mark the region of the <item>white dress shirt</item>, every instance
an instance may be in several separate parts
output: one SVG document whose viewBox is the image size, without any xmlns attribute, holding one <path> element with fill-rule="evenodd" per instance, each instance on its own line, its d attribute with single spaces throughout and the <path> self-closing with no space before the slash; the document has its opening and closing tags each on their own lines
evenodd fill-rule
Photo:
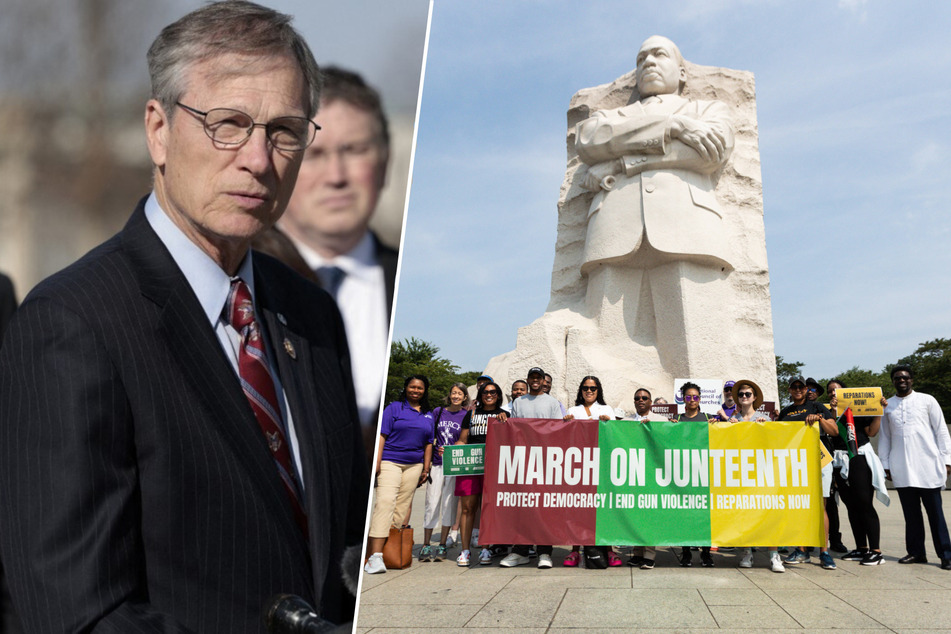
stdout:
<svg viewBox="0 0 951 634">
<path fill-rule="evenodd" d="M 348 340 L 357 405 L 361 424 L 377 426 L 373 416 L 380 406 L 381 395 L 384 383 L 389 316 L 387 312 L 386 290 L 383 269 L 376 260 L 373 236 L 368 231 L 352 251 L 331 259 L 326 259 L 303 243 L 292 239 L 307 264 L 314 270 L 324 266 L 336 266 L 343 270 L 346 274 L 337 293 L 337 303 L 342 315 Z"/>
<path fill-rule="evenodd" d="M 615 419 L 615 410 L 609 406 L 598 403 L 594 403 L 591 407 L 591 415 L 587 413 L 584 405 L 579 405 L 573 406 L 567 410 L 567 414 L 571 414 L 575 420 L 598 420 L 602 414 L 607 415 L 611 421 Z"/>
<path fill-rule="evenodd" d="M 241 339 L 240 333 L 222 319 L 222 313 L 231 288 L 231 277 L 221 269 L 215 261 L 184 235 L 161 208 L 153 192 L 144 204 L 146 218 L 179 267 L 198 299 L 235 373 L 239 375 L 238 362 Z M 299 449 L 292 417 L 274 360 L 275 352 L 270 345 L 268 337 L 262 337 L 267 347 L 268 361 L 274 383 L 284 425 L 284 430 L 298 472 L 299 482 L 303 487 L 302 469 Z M 258 316 L 255 297 L 252 255 L 250 249 L 236 273 L 247 285 L 251 294 L 257 323 L 262 332 L 266 334 L 266 324 Z"/>
<path fill-rule="evenodd" d="M 882 418 L 878 450 L 883 468 L 889 470 L 895 487 L 911 487 L 931 489 L 944 487 L 947 477 L 946 465 L 951 465 L 951 440 L 941 408 L 932 396 L 912 391 L 907 397 L 894 396 L 889 399 Z"/>
</svg>

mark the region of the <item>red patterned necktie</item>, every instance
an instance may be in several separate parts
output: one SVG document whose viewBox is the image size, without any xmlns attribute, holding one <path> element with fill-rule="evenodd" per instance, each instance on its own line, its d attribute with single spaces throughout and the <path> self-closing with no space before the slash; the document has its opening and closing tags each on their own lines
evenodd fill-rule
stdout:
<svg viewBox="0 0 951 634">
<path fill-rule="evenodd" d="M 269 447 L 290 500 L 298 524 L 307 537 L 307 519 L 300 501 L 299 490 L 290 452 L 281 423 L 281 417 L 275 385 L 269 367 L 259 326 L 254 317 L 254 311 L 249 288 L 240 278 L 232 279 L 231 289 L 224 310 L 225 319 L 241 336 L 238 364 L 241 385 Z"/>
</svg>

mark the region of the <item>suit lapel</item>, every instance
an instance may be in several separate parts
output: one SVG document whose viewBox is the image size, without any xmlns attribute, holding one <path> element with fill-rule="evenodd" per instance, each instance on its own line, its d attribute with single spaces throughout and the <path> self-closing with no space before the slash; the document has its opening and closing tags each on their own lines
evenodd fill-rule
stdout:
<svg viewBox="0 0 951 634">
<path fill-rule="evenodd" d="M 333 532 L 331 528 L 332 502 L 328 493 L 332 477 L 328 470 L 329 459 L 324 429 L 321 423 L 321 405 L 317 395 L 318 381 L 313 371 L 314 365 L 313 352 L 309 341 L 294 331 L 294 323 L 288 324 L 287 317 L 276 310 L 277 302 L 270 294 L 268 284 L 260 279 L 256 270 L 256 293 L 259 311 L 262 315 L 280 376 L 293 420 L 301 461 L 304 490 L 304 506 L 308 519 L 309 539 L 315 596 L 322 596 L 322 588 L 329 564 L 327 555 L 331 549 L 329 537 Z"/>
<path fill-rule="evenodd" d="M 196 408 L 207 415 L 200 420 L 216 427 L 242 465 L 248 470 L 258 494 L 271 508 L 270 516 L 284 527 L 289 542 L 298 543 L 303 557 L 307 548 L 286 499 L 286 494 L 263 435 L 230 364 L 193 291 L 165 247 L 148 224 L 141 203 L 122 233 L 123 244 L 137 272 L 143 294 L 162 308 L 156 334 L 164 340 L 187 384 L 195 390 L 201 407 Z"/>
</svg>

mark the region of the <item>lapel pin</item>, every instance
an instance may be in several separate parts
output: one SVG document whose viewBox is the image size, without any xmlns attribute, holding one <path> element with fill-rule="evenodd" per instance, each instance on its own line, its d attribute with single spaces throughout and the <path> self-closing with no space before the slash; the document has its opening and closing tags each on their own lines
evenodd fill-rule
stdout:
<svg viewBox="0 0 951 634">
<path fill-rule="evenodd" d="M 287 326 L 287 321 L 285 317 L 282 313 L 277 313 L 277 318 L 279 322 L 283 325 Z"/>
<path fill-rule="evenodd" d="M 285 338 L 283 342 L 283 345 L 286 352 L 292 359 L 296 360 L 296 351 L 293 345 L 289 339 Z"/>
</svg>

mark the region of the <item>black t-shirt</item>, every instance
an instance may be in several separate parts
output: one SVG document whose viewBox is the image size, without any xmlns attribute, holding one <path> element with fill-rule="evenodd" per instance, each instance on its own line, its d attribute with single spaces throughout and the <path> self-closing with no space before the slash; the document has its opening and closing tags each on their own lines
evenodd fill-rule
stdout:
<svg viewBox="0 0 951 634">
<path fill-rule="evenodd" d="M 503 411 L 499 408 L 491 411 L 487 411 L 480 408 L 473 411 L 471 410 L 467 413 L 461 424 L 462 429 L 469 430 L 467 444 L 484 444 L 486 441 L 488 419 L 496 416 Z"/>
<path fill-rule="evenodd" d="M 692 417 L 688 417 L 685 413 L 679 415 L 678 422 L 709 422 L 710 418 L 706 414 L 702 412 L 698 412 L 696 416 Z"/>
<path fill-rule="evenodd" d="M 790 404 L 781 410 L 777 419 L 779 421 L 805 421 L 808 415 L 819 414 L 825 419 L 835 419 L 835 416 L 822 404 L 815 401 L 807 401 L 801 405 Z"/>
<path fill-rule="evenodd" d="M 869 426 L 872 424 L 874 417 L 866 416 L 855 416 L 854 421 L 857 447 L 861 447 L 871 441 L 867 432 Z M 847 446 L 846 442 L 842 437 L 837 435 L 832 437 L 832 449 L 847 450 Z"/>
</svg>

